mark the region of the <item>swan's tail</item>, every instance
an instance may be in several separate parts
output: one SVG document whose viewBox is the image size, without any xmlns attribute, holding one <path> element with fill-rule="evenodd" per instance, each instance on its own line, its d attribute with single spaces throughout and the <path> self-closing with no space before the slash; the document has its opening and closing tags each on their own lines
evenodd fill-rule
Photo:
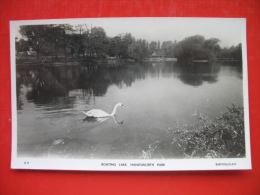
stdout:
<svg viewBox="0 0 260 195">
<path fill-rule="evenodd" d="M 88 115 L 86 112 L 82 111 L 80 112 L 84 113 L 87 117 Z"/>
</svg>

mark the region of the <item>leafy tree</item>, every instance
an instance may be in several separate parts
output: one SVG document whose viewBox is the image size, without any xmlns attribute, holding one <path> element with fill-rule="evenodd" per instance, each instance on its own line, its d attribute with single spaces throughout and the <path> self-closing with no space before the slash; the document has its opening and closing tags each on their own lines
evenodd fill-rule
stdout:
<svg viewBox="0 0 260 195">
<path fill-rule="evenodd" d="M 68 24 L 61 24 L 63 25 L 59 25 L 60 29 L 60 36 L 58 38 L 58 45 L 61 49 L 62 47 L 63 53 L 66 59 L 67 49 L 68 48 L 70 47 L 69 39 L 70 35 L 73 31 L 73 26 Z"/>
<path fill-rule="evenodd" d="M 140 59 L 141 57 L 141 53 L 142 53 L 140 45 L 136 42 L 132 43 L 128 48 L 128 53 L 129 57 L 130 57 L 134 59 Z"/>
<path fill-rule="evenodd" d="M 145 40 L 139 40 L 132 42 L 132 43 L 128 48 L 128 55 L 129 57 L 134 59 L 136 60 L 140 60 L 144 58 L 148 55 L 148 49 L 147 49 Z"/>
<path fill-rule="evenodd" d="M 158 49 L 157 44 L 157 42 L 156 41 L 152 41 L 149 45 L 149 53 L 151 54 Z"/>
<path fill-rule="evenodd" d="M 85 24 L 79 24 L 75 26 L 74 27 L 73 29 L 74 33 L 82 35 L 83 34 L 87 32 L 88 30 L 89 32 L 87 25 Z"/>
<path fill-rule="evenodd" d="M 59 49 L 61 46 L 62 48 L 65 43 L 66 39 L 65 38 L 65 29 L 58 25 L 50 25 L 50 29 L 49 27 L 47 31 L 46 30 L 46 35 L 45 35 L 47 40 L 51 43 L 51 53 L 52 55 L 55 54 L 56 61 L 58 59 L 58 55 Z"/>
<path fill-rule="evenodd" d="M 234 59 L 236 59 L 242 61 L 242 45 L 240 42 L 235 48 L 233 52 L 235 53 L 233 53 Z"/>
<path fill-rule="evenodd" d="M 213 38 L 206 40 L 203 36 L 199 35 L 195 35 L 195 36 L 188 37 L 178 43 L 174 49 L 174 53 L 175 57 L 179 60 L 183 60 L 187 61 L 194 60 L 213 60 L 216 56 L 216 55 L 220 48 L 218 44 L 219 40 L 215 38 Z"/>
<path fill-rule="evenodd" d="M 19 52 L 28 51 L 29 50 L 29 46 L 28 41 L 24 40 L 25 39 L 20 39 L 19 42 L 17 38 L 16 40 L 16 51 Z"/>
<path fill-rule="evenodd" d="M 72 58 L 74 57 L 74 53 L 78 57 L 79 57 L 81 53 L 82 55 L 81 49 L 82 51 L 83 45 L 84 35 L 76 34 L 75 33 L 67 35 L 67 39 L 66 37 L 67 43 L 67 48 L 71 49 L 70 50 L 70 53 Z"/>
<path fill-rule="evenodd" d="M 204 48 L 205 48 L 211 51 L 211 56 L 214 57 L 218 56 L 219 51 L 220 53 L 220 48 L 219 44 L 220 40 L 216 38 L 211 38 L 206 40 L 205 40 L 204 44 Z"/>
<path fill-rule="evenodd" d="M 118 57 L 119 51 L 119 45 L 121 42 L 121 40 L 119 36 L 114 36 L 116 37 L 110 38 L 108 42 L 109 42 L 108 51 L 108 55 L 114 57 Z"/>
<path fill-rule="evenodd" d="M 20 34 L 28 39 L 29 46 L 31 46 L 37 53 L 37 58 L 39 58 L 39 55 L 41 51 L 43 45 L 47 38 L 48 32 L 50 28 L 50 26 L 48 25 L 22 25 L 24 26 L 20 26 L 20 31 L 19 29 Z"/>
<path fill-rule="evenodd" d="M 141 41 L 140 45 L 141 43 L 142 53 L 143 51 L 142 56 L 143 54 L 142 58 L 147 57 L 149 54 L 148 46 L 148 42 L 147 41 L 143 39 L 142 41 L 141 39 Z"/>
<path fill-rule="evenodd" d="M 89 52 L 89 53 L 92 58 L 95 54 L 98 57 L 103 56 L 105 55 L 108 49 L 108 39 L 106 35 L 106 33 L 104 29 L 100 27 L 93 27 L 88 35 L 87 33 L 85 37 L 85 43 L 84 43 Z"/>
<path fill-rule="evenodd" d="M 171 41 L 164 41 L 162 44 L 161 49 L 165 54 L 165 55 L 169 57 L 173 57 L 174 47 L 174 43 Z"/>
<path fill-rule="evenodd" d="M 221 59 L 234 60 L 242 61 L 242 46 L 240 42 L 237 46 L 231 46 L 230 48 L 226 48 L 220 49 L 218 57 Z"/>
<path fill-rule="evenodd" d="M 128 50 L 129 46 L 136 40 L 132 37 L 131 33 L 125 33 L 121 38 L 121 43 L 119 45 L 119 58 L 127 58 L 129 57 Z"/>
</svg>

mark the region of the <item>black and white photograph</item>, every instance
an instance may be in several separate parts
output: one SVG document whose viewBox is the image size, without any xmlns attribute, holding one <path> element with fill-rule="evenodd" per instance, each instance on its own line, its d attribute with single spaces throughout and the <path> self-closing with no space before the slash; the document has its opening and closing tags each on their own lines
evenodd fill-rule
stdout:
<svg viewBox="0 0 260 195">
<path fill-rule="evenodd" d="M 12 92 L 12 169 L 110 170 L 159 171 L 176 170 L 228 170 L 251 169 L 250 138 L 248 100 L 246 37 L 246 20 L 242 18 L 161 18 L 95 18 L 10 21 Z"/>
</svg>

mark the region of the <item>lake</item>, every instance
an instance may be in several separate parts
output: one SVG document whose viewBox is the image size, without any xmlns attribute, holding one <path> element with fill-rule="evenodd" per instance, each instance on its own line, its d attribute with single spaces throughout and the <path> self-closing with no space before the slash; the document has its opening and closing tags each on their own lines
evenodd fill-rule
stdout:
<svg viewBox="0 0 260 195">
<path fill-rule="evenodd" d="M 17 66 L 17 115 L 18 120 L 17 141 L 17 157 L 50 158 L 107 159 L 134 159 L 143 158 L 144 151 L 148 150 L 151 145 L 165 136 L 168 129 L 174 126 L 177 122 L 181 124 L 193 124 L 197 122 L 195 113 L 201 113 L 210 117 L 217 117 L 231 105 L 243 105 L 242 66 L 232 62 L 227 63 L 217 62 L 213 64 L 203 63 L 188 64 L 176 62 L 144 62 L 140 63 L 132 63 L 88 66 L 66 65 L 41 67 L 37 65 L 33 66 Z M 101 121 L 86 117 L 81 111 L 86 111 L 96 108 L 111 113 L 117 102 L 122 102 L 125 106 L 117 108 L 116 117 L 110 117 L 105 120 Z M 157 156 L 163 158 L 182 158 L 181 153 L 177 146 L 171 148 L 161 146 Z"/>
</svg>

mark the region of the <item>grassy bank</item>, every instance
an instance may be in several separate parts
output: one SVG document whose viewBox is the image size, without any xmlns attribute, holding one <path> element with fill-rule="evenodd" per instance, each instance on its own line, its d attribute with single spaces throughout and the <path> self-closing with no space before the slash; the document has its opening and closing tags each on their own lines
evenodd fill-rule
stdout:
<svg viewBox="0 0 260 195">
<path fill-rule="evenodd" d="M 167 129 L 165 134 L 161 138 L 150 145 L 148 150 L 143 151 L 142 158 L 164 158 L 165 152 L 166 150 L 170 150 L 170 153 L 173 155 L 172 158 L 195 158 L 238 158 L 245 157 L 245 143 L 244 120 L 244 112 L 243 107 L 233 105 L 230 107 L 228 107 L 226 112 L 220 114 L 220 116 L 215 118 L 210 118 L 201 114 L 196 115 L 198 122 L 193 125 L 182 125 L 177 122 L 171 128 Z M 168 154 L 166 158 L 169 158 Z"/>
</svg>

